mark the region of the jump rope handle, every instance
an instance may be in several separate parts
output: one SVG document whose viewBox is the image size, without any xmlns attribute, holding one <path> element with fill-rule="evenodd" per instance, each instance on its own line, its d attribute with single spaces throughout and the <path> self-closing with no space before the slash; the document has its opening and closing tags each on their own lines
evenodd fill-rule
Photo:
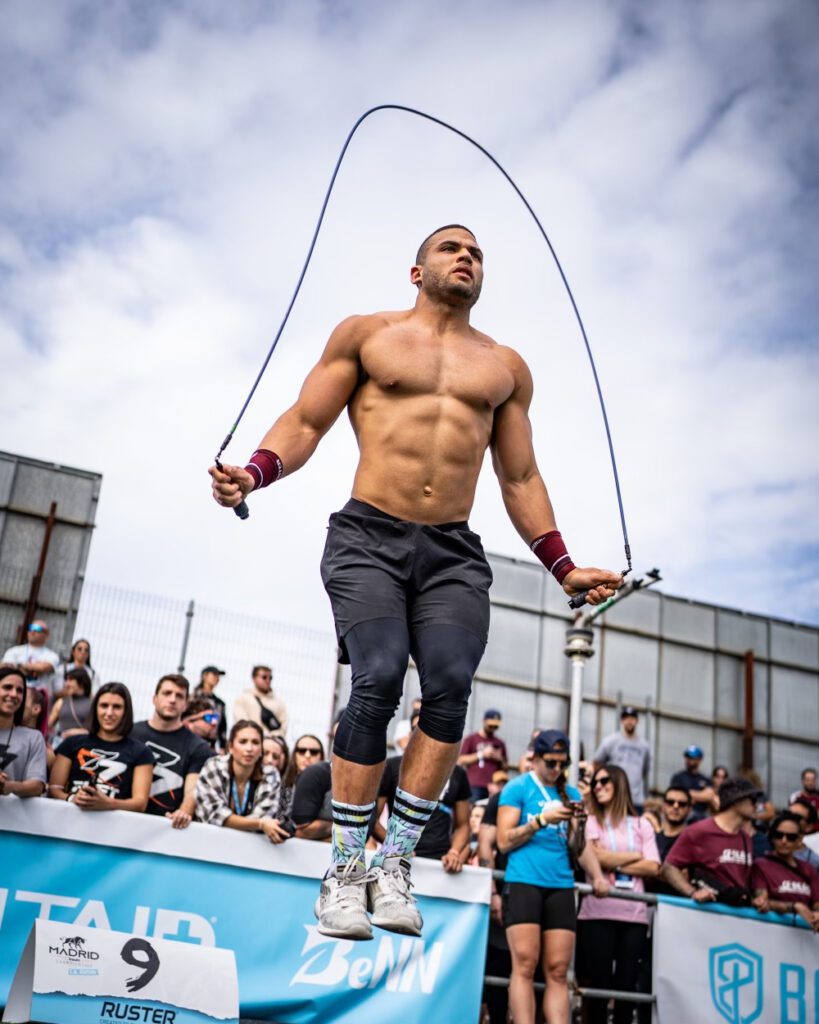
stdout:
<svg viewBox="0 0 819 1024">
<path fill-rule="evenodd" d="M 243 499 L 238 506 L 236 506 L 233 510 L 236 516 L 242 520 L 247 520 L 249 517 L 249 508 L 245 500 Z M 214 460 L 217 468 L 221 471 L 223 467 L 218 457 Z"/>
<path fill-rule="evenodd" d="M 575 609 L 581 608 L 586 602 L 586 595 L 588 594 L 588 590 L 584 590 L 579 593 L 570 599 L 568 603 L 570 608 Z"/>
</svg>

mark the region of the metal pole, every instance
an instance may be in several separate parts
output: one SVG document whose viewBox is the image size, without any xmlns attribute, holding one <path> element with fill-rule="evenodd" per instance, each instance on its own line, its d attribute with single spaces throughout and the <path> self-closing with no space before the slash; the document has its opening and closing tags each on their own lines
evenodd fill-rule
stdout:
<svg viewBox="0 0 819 1024">
<path fill-rule="evenodd" d="M 195 606 L 194 600 L 192 598 L 189 602 L 186 614 L 186 619 L 183 636 L 182 647 L 180 655 L 180 663 L 178 669 L 178 673 L 183 673 L 185 669 L 185 664 Z"/>
<path fill-rule="evenodd" d="M 754 730 L 754 650 L 747 650 L 744 656 L 744 722 L 742 748 L 742 764 L 743 770 L 754 769 L 754 752 L 753 748 Z"/>
<path fill-rule="evenodd" d="M 57 502 L 52 501 L 47 519 L 44 537 L 41 547 L 37 570 L 32 580 L 29 596 L 24 612 L 24 618 L 20 625 L 18 633 L 18 644 L 26 642 L 28 626 L 34 618 L 36 613 L 40 590 L 52 534 L 56 518 Z"/>
<path fill-rule="evenodd" d="M 581 716 L 584 668 L 586 663 L 593 655 L 593 633 L 591 629 L 574 627 L 566 631 L 566 645 L 564 652 L 572 664 L 571 698 L 569 720 L 569 737 L 572 760 L 569 770 L 569 784 L 577 786 L 579 773 Z"/>
</svg>

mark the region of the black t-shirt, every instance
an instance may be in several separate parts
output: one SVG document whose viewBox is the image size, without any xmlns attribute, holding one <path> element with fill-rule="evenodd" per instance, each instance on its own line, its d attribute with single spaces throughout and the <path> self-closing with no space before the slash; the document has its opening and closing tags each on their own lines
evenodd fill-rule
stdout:
<svg viewBox="0 0 819 1024">
<path fill-rule="evenodd" d="M 102 795 L 121 800 L 129 799 L 132 795 L 133 772 L 136 766 L 153 764 L 153 756 L 145 744 L 129 736 L 117 741 L 102 740 L 94 734 L 86 733 L 65 738 L 55 753 L 67 757 L 71 762 L 68 784 L 69 794 L 75 793 L 85 786 L 93 783 Z"/>
<path fill-rule="evenodd" d="M 668 895 L 679 896 L 679 892 L 671 885 L 658 876 L 658 877 L 644 879 L 644 885 L 646 892 Z M 661 831 L 655 833 L 655 837 L 660 860 L 662 864 L 682 832 L 670 837 Z"/>
<path fill-rule="evenodd" d="M 149 749 L 155 761 L 149 801 L 145 812 L 160 815 L 177 810 L 183 800 L 185 779 L 188 774 L 198 774 L 206 762 L 214 753 L 208 743 L 183 726 L 171 732 L 161 732 L 155 729 L 145 720 L 134 725 L 131 736 L 145 744 Z"/>
<path fill-rule="evenodd" d="M 441 795 L 437 806 L 424 829 L 415 850 L 416 855 L 436 859 L 443 857 L 450 848 L 450 843 L 454 822 L 454 809 L 456 802 L 470 800 L 470 787 L 466 770 L 457 764 Z M 387 759 L 379 790 L 379 796 L 385 798 L 391 812 L 398 783 L 402 757 L 397 755 Z"/>
<path fill-rule="evenodd" d="M 331 788 L 331 765 L 328 760 L 307 767 L 297 778 L 293 799 L 291 818 L 298 825 L 307 824 L 317 819 L 327 821 L 332 821 Z"/>
<path fill-rule="evenodd" d="M 486 804 L 482 824 L 489 826 L 497 826 L 497 816 L 500 796 L 500 792 L 490 796 Z M 505 870 L 507 860 L 507 855 L 501 852 L 495 845 L 495 870 Z"/>
</svg>

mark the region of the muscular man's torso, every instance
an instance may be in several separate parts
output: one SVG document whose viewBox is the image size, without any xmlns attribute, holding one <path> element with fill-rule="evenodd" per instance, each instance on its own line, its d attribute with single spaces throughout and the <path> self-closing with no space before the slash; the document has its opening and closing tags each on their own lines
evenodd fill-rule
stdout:
<svg viewBox="0 0 819 1024">
<path fill-rule="evenodd" d="M 378 313 L 361 319 L 360 382 L 347 406 L 361 455 L 353 487 L 353 496 L 402 519 L 431 524 L 468 519 L 482 462 L 492 434 L 495 412 L 515 390 L 514 353 L 472 328 L 440 334 L 419 323 L 411 311 Z"/>
</svg>

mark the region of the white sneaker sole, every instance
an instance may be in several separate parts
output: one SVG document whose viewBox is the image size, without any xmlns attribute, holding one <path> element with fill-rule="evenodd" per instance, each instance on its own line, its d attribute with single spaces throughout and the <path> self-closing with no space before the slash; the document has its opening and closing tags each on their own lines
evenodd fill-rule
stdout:
<svg viewBox="0 0 819 1024">
<path fill-rule="evenodd" d="M 406 918 L 380 918 L 374 915 L 370 919 L 373 926 L 395 933 L 418 937 L 422 934 L 421 929 L 423 925 L 422 920 L 419 925 L 413 920 Z"/>
<path fill-rule="evenodd" d="M 322 924 L 320 914 L 320 903 L 317 899 L 314 905 L 314 914 L 318 921 L 317 931 L 321 934 L 329 937 L 350 939 L 360 941 L 372 940 L 373 937 L 372 928 L 368 922 L 364 922 L 345 929 L 341 928 L 335 928 Z"/>
</svg>

